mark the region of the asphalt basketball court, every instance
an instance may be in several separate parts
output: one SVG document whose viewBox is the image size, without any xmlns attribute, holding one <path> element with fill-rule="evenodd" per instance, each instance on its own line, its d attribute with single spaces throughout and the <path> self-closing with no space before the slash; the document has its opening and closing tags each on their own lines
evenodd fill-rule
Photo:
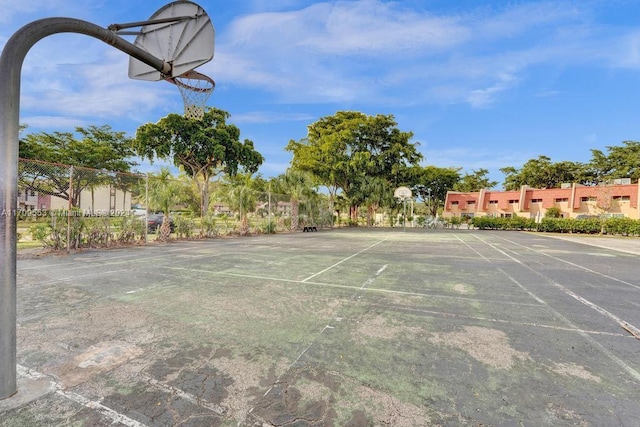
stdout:
<svg viewBox="0 0 640 427">
<path fill-rule="evenodd" d="M 638 279 L 639 240 L 580 237 L 575 241 L 535 233 L 447 230 L 351 229 L 229 239 L 217 239 L 70 254 L 22 257 L 18 261 L 18 395 L 0 402 L 0 426 L 101 425 L 150 426 L 187 425 L 551 425 L 640 425 L 640 283 Z"/>
</svg>

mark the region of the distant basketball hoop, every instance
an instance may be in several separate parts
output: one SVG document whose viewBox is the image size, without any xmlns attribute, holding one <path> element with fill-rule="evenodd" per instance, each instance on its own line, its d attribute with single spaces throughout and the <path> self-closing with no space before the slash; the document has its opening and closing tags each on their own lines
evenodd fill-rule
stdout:
<svg viewBox="0 0 640 427">
<path fill-rule="evenodd" d="M 394 192 L 394 197 L 401 200 L 407 200 L 411 198 L 412 194 L 411 190 L 407 187 L 403 186 L 397 188 Z"/>
<path fill-rule="evenodd" d="M 165 79 L 177 86 L 183 99 L 184 105 L 184 116 L 191 119 L 201 120 L 204 115 L 206 102 L 215 88 L 215 82 L 208 76 L 192 70 L 176 77 Z"/>
</svg>

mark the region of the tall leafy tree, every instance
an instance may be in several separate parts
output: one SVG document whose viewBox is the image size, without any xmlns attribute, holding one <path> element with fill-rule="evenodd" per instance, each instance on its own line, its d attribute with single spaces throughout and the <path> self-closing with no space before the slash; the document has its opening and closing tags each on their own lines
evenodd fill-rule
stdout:
<svg viewBox="0 0 640 427">
<path fill-rule="evenodd" d="M 240 169 L 250 174 L 256 172 L 264 160 L 263 156 L 254 149 L 253 141 L 246 139 L 240 142 L 240 130 L 237 126 L 227 123 L 230 114 L 217 108 L 208 108 L 201 120 L 187 118 L 178 114 L 170 114 L 156 123 L 149 123 L 138 128 L 134 142 L 134 148 L 137 154 L 152 161 L 156 158 L 172 159 L 175 165 L 181 167 L 193 179 L 199 189 L 200 197 L 201 215 L 206 215 L 208 208 L 211 179 L 221 173 L 235 175 Z"/>
<path fill-rule="evenodd" d="M 20 169 L 20 181 L 25 183 L 29 188 L 42 194 L 49 194 L 70 201 L 73 207 L 78 207 L 83 189 L 112 184 L 113 174 L 105 172 L 129 172 L 136 163 L 130 159 L 134 154 L 131 148 L 131 139 L 122 132 L 113 131 L 109 125 L 97 126 L 93 125 L 86 128 L 78 126 L 74 132 L 32 133 L 19 140 L 19 154 L 21 158 L 41 161 L 51 163 L 47 165 L 22 165 Z M 61 165 L 69 165 L 77 167 L 71 177 L 69 168 Z M 91 168 L 99 171 L 91 171 L 82 168 Z"/>
<path fill-rule="evenodd" d="M 476 192 L 485 189 L 490 189 L 494 187 L 498 184 L 498 181 L 493 181 L 488 177 L 489 171 L 486 169 L 482 168 L 477 170 L 473 170 L 471 174 L 465 173 L 465 175 L 461 177 L 460 181 L 454 185 L 454 190 L 462 192 Z"/>
<path fill-rule="evenodd" d="M 640 178 L 640 142 L 632 141 L 624 141 L 621 146 L 606 146 L 607 152 L 606 154 L 600 150 L 592 149 L 592 158 L 588 165 L 593 175 L 595 182 L 604 181 L 612 179 L 627 178 L 631 178 L 633 182 L 637 182 Z"/>
<path fill-rule="evenodd" d="M 586 168 L 584 164 L 576 162 L 566 161 L 555 163 L 547 156 L 542 155 L 537 158 L 528 160 L 520 170 L 511 166 L 500 169 L 505 175 L 505 180 L 502 186 L 507 190 L 516 190 L 525 185 L 536 188 L 556 188 L 565 182 L 576 182 L 583 183 L 587 179 Z"/>
<path fill-rule="evenodd" d="M 413 180 L 416 184 L 412 186 L 412 192 L 418 199 L 422 199 L 427 207 L 428 213 L 432 216 L 436 216 L 439 207 L 443 206 L 448 191 L 453 190 L 455 185 L 460 181 L 459 168 L 444 168 L 432 166 L 414 168 L 413 173 Z"/>
<path fill-rule="evenodd" d="M 411 143 L 412 133 L 399 130 L 393 115 L 383 115 L 369 116 L 361 112 L 347 111 L 339 111 L 335 115 L 324 117 L 308 126 L 307 137 L 299 141 L 290 141 L 286 150 L 293 152 L 292 167 L 312 173 L 320 184 L 328 188 L 332 201 L 339 189 L 349 199 L 353 198 L 350 208 L 351 219 L 357 220 L 358 201 L 356 195 L 360 192 L 357 187 L 365 182 L 365 177 L 380 177 L 386 179 L 394 187 L 406 182 L 408 169 L 419 162 L 423 158 L 417 149 L 417 143 Z"/>
</svg>

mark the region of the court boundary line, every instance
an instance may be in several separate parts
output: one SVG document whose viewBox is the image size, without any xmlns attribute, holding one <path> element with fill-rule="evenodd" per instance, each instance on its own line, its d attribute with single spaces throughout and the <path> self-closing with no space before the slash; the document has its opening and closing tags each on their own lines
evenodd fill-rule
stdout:
<svg viewBox="0 0 640 427">
<path fill-rule="evenodd" d="M 636 381 L 640 381 L 640 373 L 633 368 L 624 361 L 605 348 L 605 347 L 590 336 L 590 335 L 583 332 L 577 332 L 585 339 L 612 361 L 619 365 L 622 369 L 632 376 Z M 578 330 L 580 329 L 566 317 L 543 300 L 536 296 L 537 299 L 544 302 L 545 308 L 557 316 L 568 325 Z M 536 271 L 527 266 L 519 260 L 511 256 L 493 245 L 474 235 L 476 239 L 496 251 L 500 252 L 514 262 L 535 272 Z M 508 277 L 515 283 L 523 289 L 535 296 L 520 283 L 499 267 L 495 267 Z M 465 242 L 462 239 L 458 239 L 464 244 L 473 251 L 481 256 L 482 254 L 470 245 Z"/>
<path fill-rule="evenodd" d="M 352 255 L 347 257 L 340 261 L 302 280 L 303 283 L 341 264 L 355 257 L 376 246 L 390 239 L 388 237 L 381 240 L 371 245 Z"/>
<path fill-rule="evenodd" d="M 225 272 L 179 267 L 165 266 L 166 269 L 210 274 L 272 281 L 275 282 L 282 282 L 296 284 L 301 284 L 333 288 L 337 288 L 351 290 L 361 290 L 360 286 L 342 285 L 324 282 L 312 282 L 310 281 L 304 282 L 300 280 L 277 278 L 262 276 L 237 273 Z M 506 301 L 502 302 L 481 299 L 447 295 L 440 295 L 388 289 L 366 287 L 364 290 L 375 292 L 431 298 L 451 299 L 469 302 L 490 302 L 498 304 L 504 304 L 517 306 L 534 307 L 539 307 L 539 304 L 522 303 Z M 205 281 L 207 280 L 196 276 L 195 280 Z"/>
<path fill-rule="evenodd" d="M 18 375 L 25 378 L 33 380 L 48 379 L 52 388 L 52 392 L 90 409 L 97 411 L 104 417 L 112 421 L 112 423 L 120 423 L 128 427 L 147 427 L 146 424 L 142 423 L 116 411 L 96 401 L 85 397 L 77 393 L 65 390 L 61 384 L 55 381 L 51 380 L 49 376 L 18 364 L 16 367 Z"/>
<path fill-rule="evenodd" d="M 551 285 L 559 289 L 567 295 L 615 322 L 624 329 L 627 330 L 632 329 L 628 331 L 637 337 L 640 336 L 640 328 L 624 320 L 600 306 L 579 295 L 563 285 L 535 270 L 523 263 L 520 263 L 525 267 L 544 278 Z M 533 250 L 533 252 L 549 257 L 555 260 L 563 262 L 582 269 L 590 273 L 597 275 L 640 289 L 640 287 L 610 276 L 596 272 L 590 269 L 568 261 L 563 260 L 554 256 Z M 507 242 L 526 248 L 526 246 L 498 236 L 497 237 Z M 515 260 L 515 258 L 506 253 L 504 254 Z"/>
</svg>

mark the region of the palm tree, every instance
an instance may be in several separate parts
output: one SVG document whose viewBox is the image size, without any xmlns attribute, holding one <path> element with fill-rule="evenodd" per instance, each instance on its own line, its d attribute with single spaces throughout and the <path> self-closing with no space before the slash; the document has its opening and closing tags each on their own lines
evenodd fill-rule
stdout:
<svg viewBox="0 0 640 427">
<path fill-rule="evenodd" d="M 175 179 L 167 167 L 163 167 L 159 173 L 150 175 L 147 196 L 145 202 L 148 208 L 154 211 L 162 211 L 164 215 L 162 224 L 158 230 L 158 240 L 165 241 L 169 239 L 171 231 L 170 222 L 170 209 L 176 204 L 180 202 L 183 190 L 184 183 Z"/>
<path fill-rule="evenodd" d="M 249 212 L 255 210 L 256 200 L 256 193 L 255 188 L 256 182 L 251 173 L 239 173 L 232 176 L 228 174 L 225 178 L 225 185 L 221 186 L 221 196 L 231 210 L 239 213 L 240 221 L 240 233 L 243 235 L 247 234 L 249 230 L 247 214 Z"/>
<path fill-rule="evenodd" d="M 308 173 L 292 168 L 288 168 L 284 175 L 280 175 L 276 181 L 280 192 L 290 195 L 291 211 L 291 230 L 293 231 L 298 229 L 299 223 L 299 206 L 300 202 L 303 198 L 308 197 L 314 192 L 314 185 L 311 177 Z"/>
</svg>

